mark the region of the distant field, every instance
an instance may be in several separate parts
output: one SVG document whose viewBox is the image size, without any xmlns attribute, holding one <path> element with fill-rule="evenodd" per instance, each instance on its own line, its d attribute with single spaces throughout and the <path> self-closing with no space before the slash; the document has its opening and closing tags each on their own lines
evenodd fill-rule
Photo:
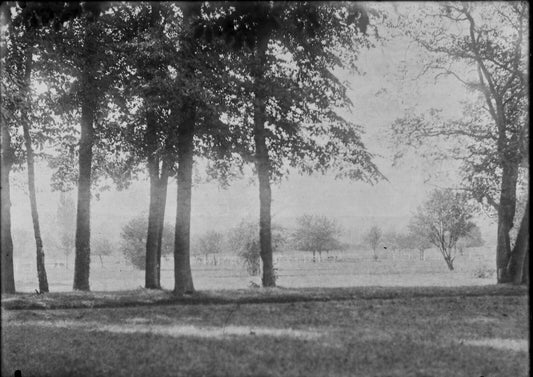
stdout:
<svg viewBox="0 0 533 377">
<path fill-rule="evenodd" d="M 417 252 L 393 253 L 380 251 L 380 258 L 377 262 L 373 260 L 370 251 L 362 252 L 351 251 L 324 253 L 321 261 L 313 262 L 311 253 L 293 252 L 274 255 L 278 278 L 278 285 L 291 288 L 318 287 L 385 286 L 454 286 L 494 284 L 494 251 L 489 248 L 466 249 L 465 255 L 456 255 L 456 271 L 450 272 L 437 250 L 430 250 L 426 252 L 425 260 L 420 260 Z M 196 289 L 237 289 L 248 288 L 252 282 L 260 284 L 260 277 L 248 275 L 241 262 L 235 255 L 217 255 L 217 265 L 213 264 L 211 259 L 208 265 L 202 257 L 192 257 L 193 276 Z M 102 266 L 98 257 L 92 256 L 90 281 L 92 290 L 99 291 L 132 290 L 144 285 L 144 272 L 133 268 L 120 257 L 104 257 Z M 68 291 L 72 289 L 73 273 L 72 260 L 68 269 L 65 268 L 64 260 L 47 258 L 47 271 L 51 291 Z M 34 259 L 15 262 L 16 289 L 21 292 L 33 292 L 37 287 L 37 283 Z M 163 260 L 162 273 L 162 287 L 169 289 L 173 289 L 173 262 L 171 258 Z M 481 271 L 485 278 L 480 278 Z"/>
</svg>

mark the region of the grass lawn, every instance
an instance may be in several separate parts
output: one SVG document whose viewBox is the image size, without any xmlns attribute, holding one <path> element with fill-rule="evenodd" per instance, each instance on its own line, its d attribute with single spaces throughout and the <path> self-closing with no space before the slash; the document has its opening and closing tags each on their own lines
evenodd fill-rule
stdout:
<svg viewBox="0 0 533 377">
<path fill-rule="evenodd" d="M 206 292 L 185 300 L 170 302 L 166 292 L 124 293 L 59 294 L 47 296 L 19 295 L 2 299 L 2 375 L 11 375 L 19 368 L 24 376 L 343 376 L 511 377 L 529 375 L 529 327 L 527 290 L 510 287 L 428 288 L 367 288 L 354 289 L 260 290 Z M 40 300 L 48 302 L 56 310 L 36 310 L 20 309 Z M 82 302 L 94 308 L 71 308 Z M 126 306 L 135 304 L 135 295 L 143 306 Z M 165 297 L 164 305 L 153 305 Z"/>
</svg>

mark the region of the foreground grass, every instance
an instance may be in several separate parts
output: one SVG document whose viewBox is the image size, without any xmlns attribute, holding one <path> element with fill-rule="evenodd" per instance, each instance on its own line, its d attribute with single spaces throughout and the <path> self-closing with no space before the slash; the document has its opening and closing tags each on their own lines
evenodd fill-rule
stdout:
<svg viewBox="0 0 533 377">
<path fill-rule="evenodd" d="M 463 296 L 472 297 L 481 296 L 526 295 L 528 291 L 525 286 L 499 285 L 448 287 L 365 287 L 339 288 L 313 288 L 291 289 L 284 288 L 198 291 L 194 294 L 180 297 L 173 295 L 172 291 L 141 289 L 126 291 L 104 292 L 59 292 L 43 294 L 22 293 L 2 296 L 2 308 L 9 310 L 32 309 L 102 308 L 153 305 L 195 304 L 275 303 L 317 301 L 333 301 L 359 299 L 386 299 L 414 297 L 430 297 Z"/>
<path fill-rule="evenodd" d="M 2 375 L 13 375 L 14 369 L 21 369 L 23 376 L 263 376 L 423 376 L 439 377 L 460 376 L 527 376 L 529 363 L 528 350 L 528 298 L 525 291 L 492 287 L 483 291 L 466 288 L 428 291 L 415 289 L 379 288 L 367 289 L 283 291 L 270 290 L 206 293 L 189 298 L 204 299 L 203 305 L 185 305 L 181 302 L 120 308 L 36 310 L 2 310 Z M 168 293 L 145 292 L 145 299 L 164 298 Z M 210 303 L 206 298 L 218 297 L 219 303 Z M 71 294 L 78 300 L 89 295 Z M 300 298 L 289 302 L 283 302 L 287 297 Z M 263 299 L 262 303 L 253 303 L 253 299 Z"/>
</svg>

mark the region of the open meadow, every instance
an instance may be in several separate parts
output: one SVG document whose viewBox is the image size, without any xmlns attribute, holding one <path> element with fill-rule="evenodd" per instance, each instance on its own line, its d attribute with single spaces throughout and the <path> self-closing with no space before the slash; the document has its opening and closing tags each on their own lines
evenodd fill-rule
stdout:
<svg viewBox="0 0 533 377">
<path fill-rule="evenodd" d="M 391 286 L 452 286 L 485 285 L 495 283 L 493 249 L 489 246 L 466 249 L 464 255 L 456 255 L 455 271 L 449 271 L 439 252 L 435 248 L 426 251 L 424 260 L 420 260 L 418 252 L 414 251 L 381 252 L 377 261 L 373 260 L 371 251 L 340 251 L 325 253 L 313 263 L 312 253 L 291 251 L 280 253 L 275 253 L 274 258 L 278 278 L 277 282 L 278 286 L 290 288 L 319 287 Z M 242 259 L 235 255 L 216 254 L 208 257 L 208 264 L 202 256 L 191 259 L 191 266 L 196 289 L 203 290 L 230 289 L 245 289 L 255 284 L 260 285 L 260 276 L 250 276 L 245 269 Z M 120 256 L 103 256 L 103 265 L 97 257 L 93 257 L 91 265 L 91 288 L 95 291 L 111 291 L 136 289 L 144 285 L 144 272 L 133 267 Z M 51 292 L 72 290 L 73 267 L 66 269 L 63 259 L 50 259 L 46 265 Z M 21 292 L 34 292 L 37 287 L 35 263 L 30 259 L 15 265 L 17 289 Z M 163 288 L 173 289 L 173 262 L 171 258 L 164 258 L 162 262 L 161 283 Z"/>
</svg>

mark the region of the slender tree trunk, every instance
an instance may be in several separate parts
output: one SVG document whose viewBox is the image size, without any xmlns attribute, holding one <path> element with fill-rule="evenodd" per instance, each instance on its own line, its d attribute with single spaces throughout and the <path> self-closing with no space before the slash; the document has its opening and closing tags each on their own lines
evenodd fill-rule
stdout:
<svg viewBox="0 0 533 377">
<path fill-rule="evenodd" d="M 30 203 L 34 234 L 36 245 L 36 262 L 39 287 L 39 292 L 44 293 L 49 292 L 47 276 L 44 260 L 45 258 L 39 220 L 36 195 L 35 182 L 35 178 L 34 155 L 29 127 L 28 108 L 22 107 L 21 112 L 23 133 L 26 150 L 26 156 L 28 172 L 28 182 Z M 32 61 L 33 53 L 33 46 L 29 45 L 26 48 L 25 60 L 24 87 L 24 96 L 29 99 L 30 94 L 29 92 L 31 80 Z"/>
<path fill-rule="evenodd" d="M 77 210 L 75 244 L 74 279 L 73 290 L 89 291 L 90 253 L 90 217 L 92 150 L 94 135 L 93 126 L 97 104 L 96 98 L 98 94 L 97 92 L 95 75 L 96 71 L 96 64 L 97 42 L 94 35 L 94 23 L 87 25 L 85 40 L 85 64 L 82 72 L 81 121 L 81 133 L 79 155 L 79 169 Z"/>
<path fill-rule="evenodd" d="M 502 171 L 502 178 L 500 199 L 498 211 L 498 223 L 497 246 L 496 254 L 497 272 L 497 283 L 506 283 L 511 280 L 507 273 L 507 267 L 511 253 L 510 236 L 509 234 L 513 226 L 516 204 L 516 188 L 518 176 L 518 166 L 512 162 L 505 162 Z"/>
<path fill-rule="evenodd" d="M 190 262 L 190 227 L 192 184 L 194 124 L 196 119 L 196 110 L 192 101 L 186 101 L 181 110 L 182 120 L 178 126 L 178 147 L 177 160 L 178 164 L 177 179 L 177 200 L 175 234 L 174 265 L 174 270 L 175 284 L 174 293 L 180 295 L 194 292 L 194 287 L 192 277 Z"/>
<path fill-rule="evenodd" d="M 272 244 L 271 221 L 271 199 L 270 172 L 270 161 L 266 141 L 267 139 L 265 127 L 266 117 L 266 98 L 267 94 L 265 91 L 264 75 L 266 63 L 266 54 L 268 42 L 267 38 L 264 37 L 259 40 L 256 50 L 256 60 L 253 74 L 254 78 L 254 130 L 255 152 L 255 162 L 259 183 L 260 215 L 259 223 L 260 247 L 260 254 L 263 265 L 262 285 L 265 287 L 272 287 L 276 286 L 273 264 Z"/>
<path fill-rule="evenodd" d="M 1 293 L 15 293 L 15 286 L 13 260 L 13 244 L 11 230 L 11 217 L 10 184 L 9 177 L 12 167 L 14 157 L 8 125 L 3 120 L 0 124 L 0 189 L 1 195 L 0 199 L 1 213 L 0 235 L 1 269 Z M 0 5 L 0 25 L 6 25 L 11 22 L 9 5 L 5 2 Z M 6 54 L 6 48 L 0 48 L 0 58 L 3 59 Z M 2 63 L 0 70 L 3 77 L 5 68 Z M 4 30 L 2 37 L 5 40 L 6 35 Z"/>
<path fill-rule="evenodd" d="M 507 268 L 507 274 L 510 280 L 515 284 L 523 284 L 523 275 L 527 256 L 529 253 L 529 199 L 528 199 L 524 215 L 521 222 L 515 245 L 512 251 Z"/>
</svg>

